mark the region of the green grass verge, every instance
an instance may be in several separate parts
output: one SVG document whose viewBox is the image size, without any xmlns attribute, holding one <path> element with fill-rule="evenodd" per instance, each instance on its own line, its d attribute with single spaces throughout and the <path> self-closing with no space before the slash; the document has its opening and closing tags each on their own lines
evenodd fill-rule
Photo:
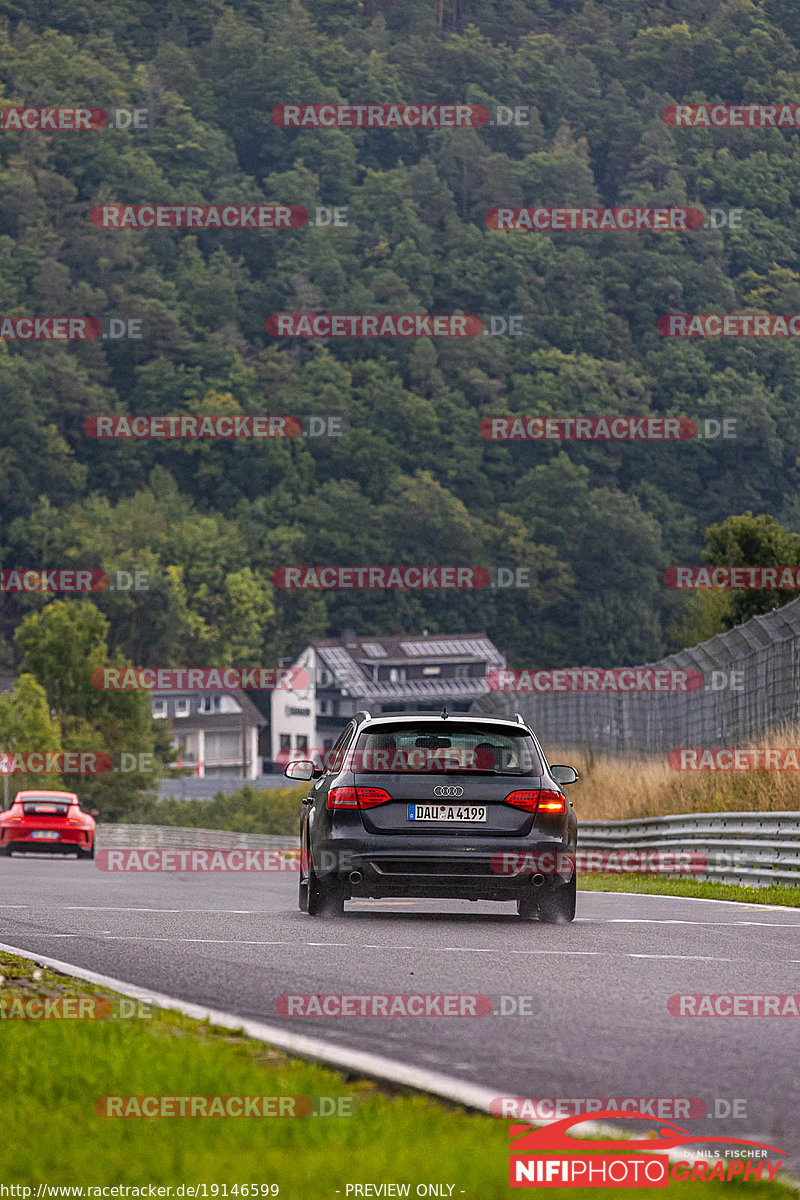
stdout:
<svg viewBox="0 0 800 1200">
<path fill-rule="evenodd" d="M 508 1199 L 507 1123 L 426 1097 L 381 1086 L 298 1060 L 239 1034 L 156 1009 L 150 1019 L 108 1019 L 103 1021 L 3 1020 L 0 1029 L 3 1044 L 0 1059 L 0 1179 L 2 1183 L 99 1186 L 155 1184 L 278 1184 L 284 1200 L 344 1199 L 347 1183 L 410 1183 L 412 1197 L 417 1183 L 452 1183 L 454 1200 Z M 287 1119 L 175 1118 L 105 1118 L 95 1114 L 94 1100 L 107 1095 L 216 1095 L 354 1096 L 356 1113 L 349 1117 Z M 113 993 L 35 966 L 28 961 L 0 953 L 0 995 L 102 995 L 117 1001 Z M 798 1193 L 782 1184 L 669 1183 L 676 1200 L 743 1200 L 787 1200 Z M 608 1190 L 559 1189 L 564 1200 L 607 1200 Z M 634 1200 L 644 1189 L 631 1189 L 625 1195 Z"/>
<path fill-rule="evenodd" d="M 755 888 L 682 879 L 667 879 L 644 875 L 591 874 L 578 876 L 578 888 L 585 891 L 630 892 L 636 893 L 734 901 L 755 904 L 800 907 L 800 887 L 771 886 Z"/>
</svg>

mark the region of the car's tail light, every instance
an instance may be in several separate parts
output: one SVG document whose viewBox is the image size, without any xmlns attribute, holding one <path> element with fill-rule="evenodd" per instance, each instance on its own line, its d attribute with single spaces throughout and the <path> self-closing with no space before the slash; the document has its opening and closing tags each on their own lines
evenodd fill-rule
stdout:
<svg viewBox="0 0 800 1200">
<path fill-rule="evenodd" d="M 566 802 L 565 798 L 561 793 L 550 790 L 542 790 L 539 794 L 539 800 L 537 812 L 552 815 L 564 814 L 566 811 Z"/>
<path fill-rule="evenodd" d="M 68 816 L 67 821 L 68 825 L 82 825 L 83 823 L 82 817 L 78 816 Z"/>
<path fill-rule="evenodd" d="M 359 804 L 362 809 L 371 808 L 391 801 L 392 797 L 385 789 L 379 788 L 373 788 L 357 787 L 356 789 Z"/>
<path fill-rule="evenodd" d="M 391 801 L 392 797 L 388 792 L 381 788 L 351 787 L 337 787 L 330 790 L 328 794 L 327 805 L 328 809 L 367 809 Z"/>
<path fill-rule="evenodd" d="M 539 790 L 518 790 L 511 793 L 505 798 L 505 802 L 516 807 L 532 813 L 536 811 L 538 799 L 540 794 Z"/>
<path fill-rule="evenodd" d="M 14 823 L 19 823 L 23 821 L 23 815 L 19 811 L 15 812 L 13 808 L 3 814 L 3 820 Z"/>
<path fill-rule="evenodd" d="M 566 812 L 566 802 L 563 795 L 555 791 L 538 789 L 534 791 L 517 790 L 511 793 L 505 798 L 505 803 L 531 813 L 545 813 L 549 815 L 558 815 Z"/>
<path fill-rule="evenodd" d="M 358 809 L 358 799 L 355 787 L 339 787 L 330 789 L 327 799 L 327 809 Z"/>
</svg>

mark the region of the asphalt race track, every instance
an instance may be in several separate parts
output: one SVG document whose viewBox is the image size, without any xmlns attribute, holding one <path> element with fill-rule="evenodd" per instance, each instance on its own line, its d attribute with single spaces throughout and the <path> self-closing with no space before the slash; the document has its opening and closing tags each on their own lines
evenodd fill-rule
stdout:
<svg viewBox="0 0 800 1200">
<path fill-rule="evenodd" d="M 511 905 L 446 901 L 366 901 L 349 904 L 344 919 L 322 921 L 302 915 L 296 907 L 296 874 L 107 874 L 88 861 L 20 856 L 0 860 L 0 941 L 176 997 L 436 1071 L 493 1089 L 498 1096 L 559 1097 L 700 1097 L 713 1113 L 715 1101 L 745 1100 L 746 1117 L 676 1122 L 695 1132 L 766 1141 L 784 1150 L 795 1177 L 800 1169 L 800 1117 L 797 1104 L 800 1019 L 789 1017 L 675 1017 L 668 1012 L 667 998 L 676 993 L 782 994 L 799 992 L 800 910 L 624 894 L 579 893 L 577 919 L 568 927 L 522 923 Z M 284 993 L 452 993 L 493 996 L 496 1014 L 480 1017 L 285 1017 L 276 1013 L 275 998 Z M 533 1016 L 497 1015 L 501 996 L 532 996 Z"/>
</svg>

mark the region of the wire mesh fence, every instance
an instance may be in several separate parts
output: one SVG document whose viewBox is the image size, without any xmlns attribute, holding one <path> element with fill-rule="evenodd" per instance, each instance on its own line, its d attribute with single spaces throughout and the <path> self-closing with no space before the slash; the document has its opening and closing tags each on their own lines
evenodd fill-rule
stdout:
<svg viewBox="0 0 800 1200">
<path fill-rule="evenodd" d="M 619 691 L 536 691 L 536 677 L 531 673 L 531 691 L 495 691 L 475 702 L 471 711 L 508 715 L 519 711 L 545 743 L 585 748 L 624 757 L 667 752 L 679 747 L 725 747 L 746 745 L 781 726 L 800 722 L 800 598 L 704 642 L 636 670 L 659 668 L 702 672 L 704 685 L 695 691 L 655 692 Z"/>
</svg>

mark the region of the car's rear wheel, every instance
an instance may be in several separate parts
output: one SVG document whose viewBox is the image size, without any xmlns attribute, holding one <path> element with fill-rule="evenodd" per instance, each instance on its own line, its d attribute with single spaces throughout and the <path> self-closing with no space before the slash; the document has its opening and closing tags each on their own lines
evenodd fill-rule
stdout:
<svg viewBox="0 0 800 1200">
<path fill-rule="evenodd" d="M 332 882 L 319 880 L 314 871 L 310 865 L 309 870 L 307 889 L 307 906 L 306 910 L 310 916 L 331 917 L 344 916 L 344 892 L 340 885 Z"/>
<path fill-rule="evenodd" d="M 301 912 L 308 913 L 309 880 L 302 877 L 302 870 L 299 874 L 298 901 L 298 906 Z"/>
<path fill-rule="evenodd" d="M 0 856 L 11 856 L 12 851 L 12 847 L 9 843 L 9 845 L 0 846 Z"/>
<path fill-rule="evenodd" d="M 95 845 L 93 840 L 91 847 L 88 849 L 78 848 L 78 857 L 81 859 L 87 859 L 91 860 L 95 858 Z"/>
<path fill-rule="evenodd" d="M 575 918 L 576 904 L 576 878 L 574 874 L 569 883 L 555 888 L 542 889 L 539 898 L 539 920 L 544 923 L 551 923 L 558 924 L 571 922 Z"/>
<path fill-rule="evenodd" d="M 531 885 L 528 890 L 516 901 L 518 915 L 524 920 L 534 921 L 538 919 L 539 910 L 537 893 Z"/>
</svg>

